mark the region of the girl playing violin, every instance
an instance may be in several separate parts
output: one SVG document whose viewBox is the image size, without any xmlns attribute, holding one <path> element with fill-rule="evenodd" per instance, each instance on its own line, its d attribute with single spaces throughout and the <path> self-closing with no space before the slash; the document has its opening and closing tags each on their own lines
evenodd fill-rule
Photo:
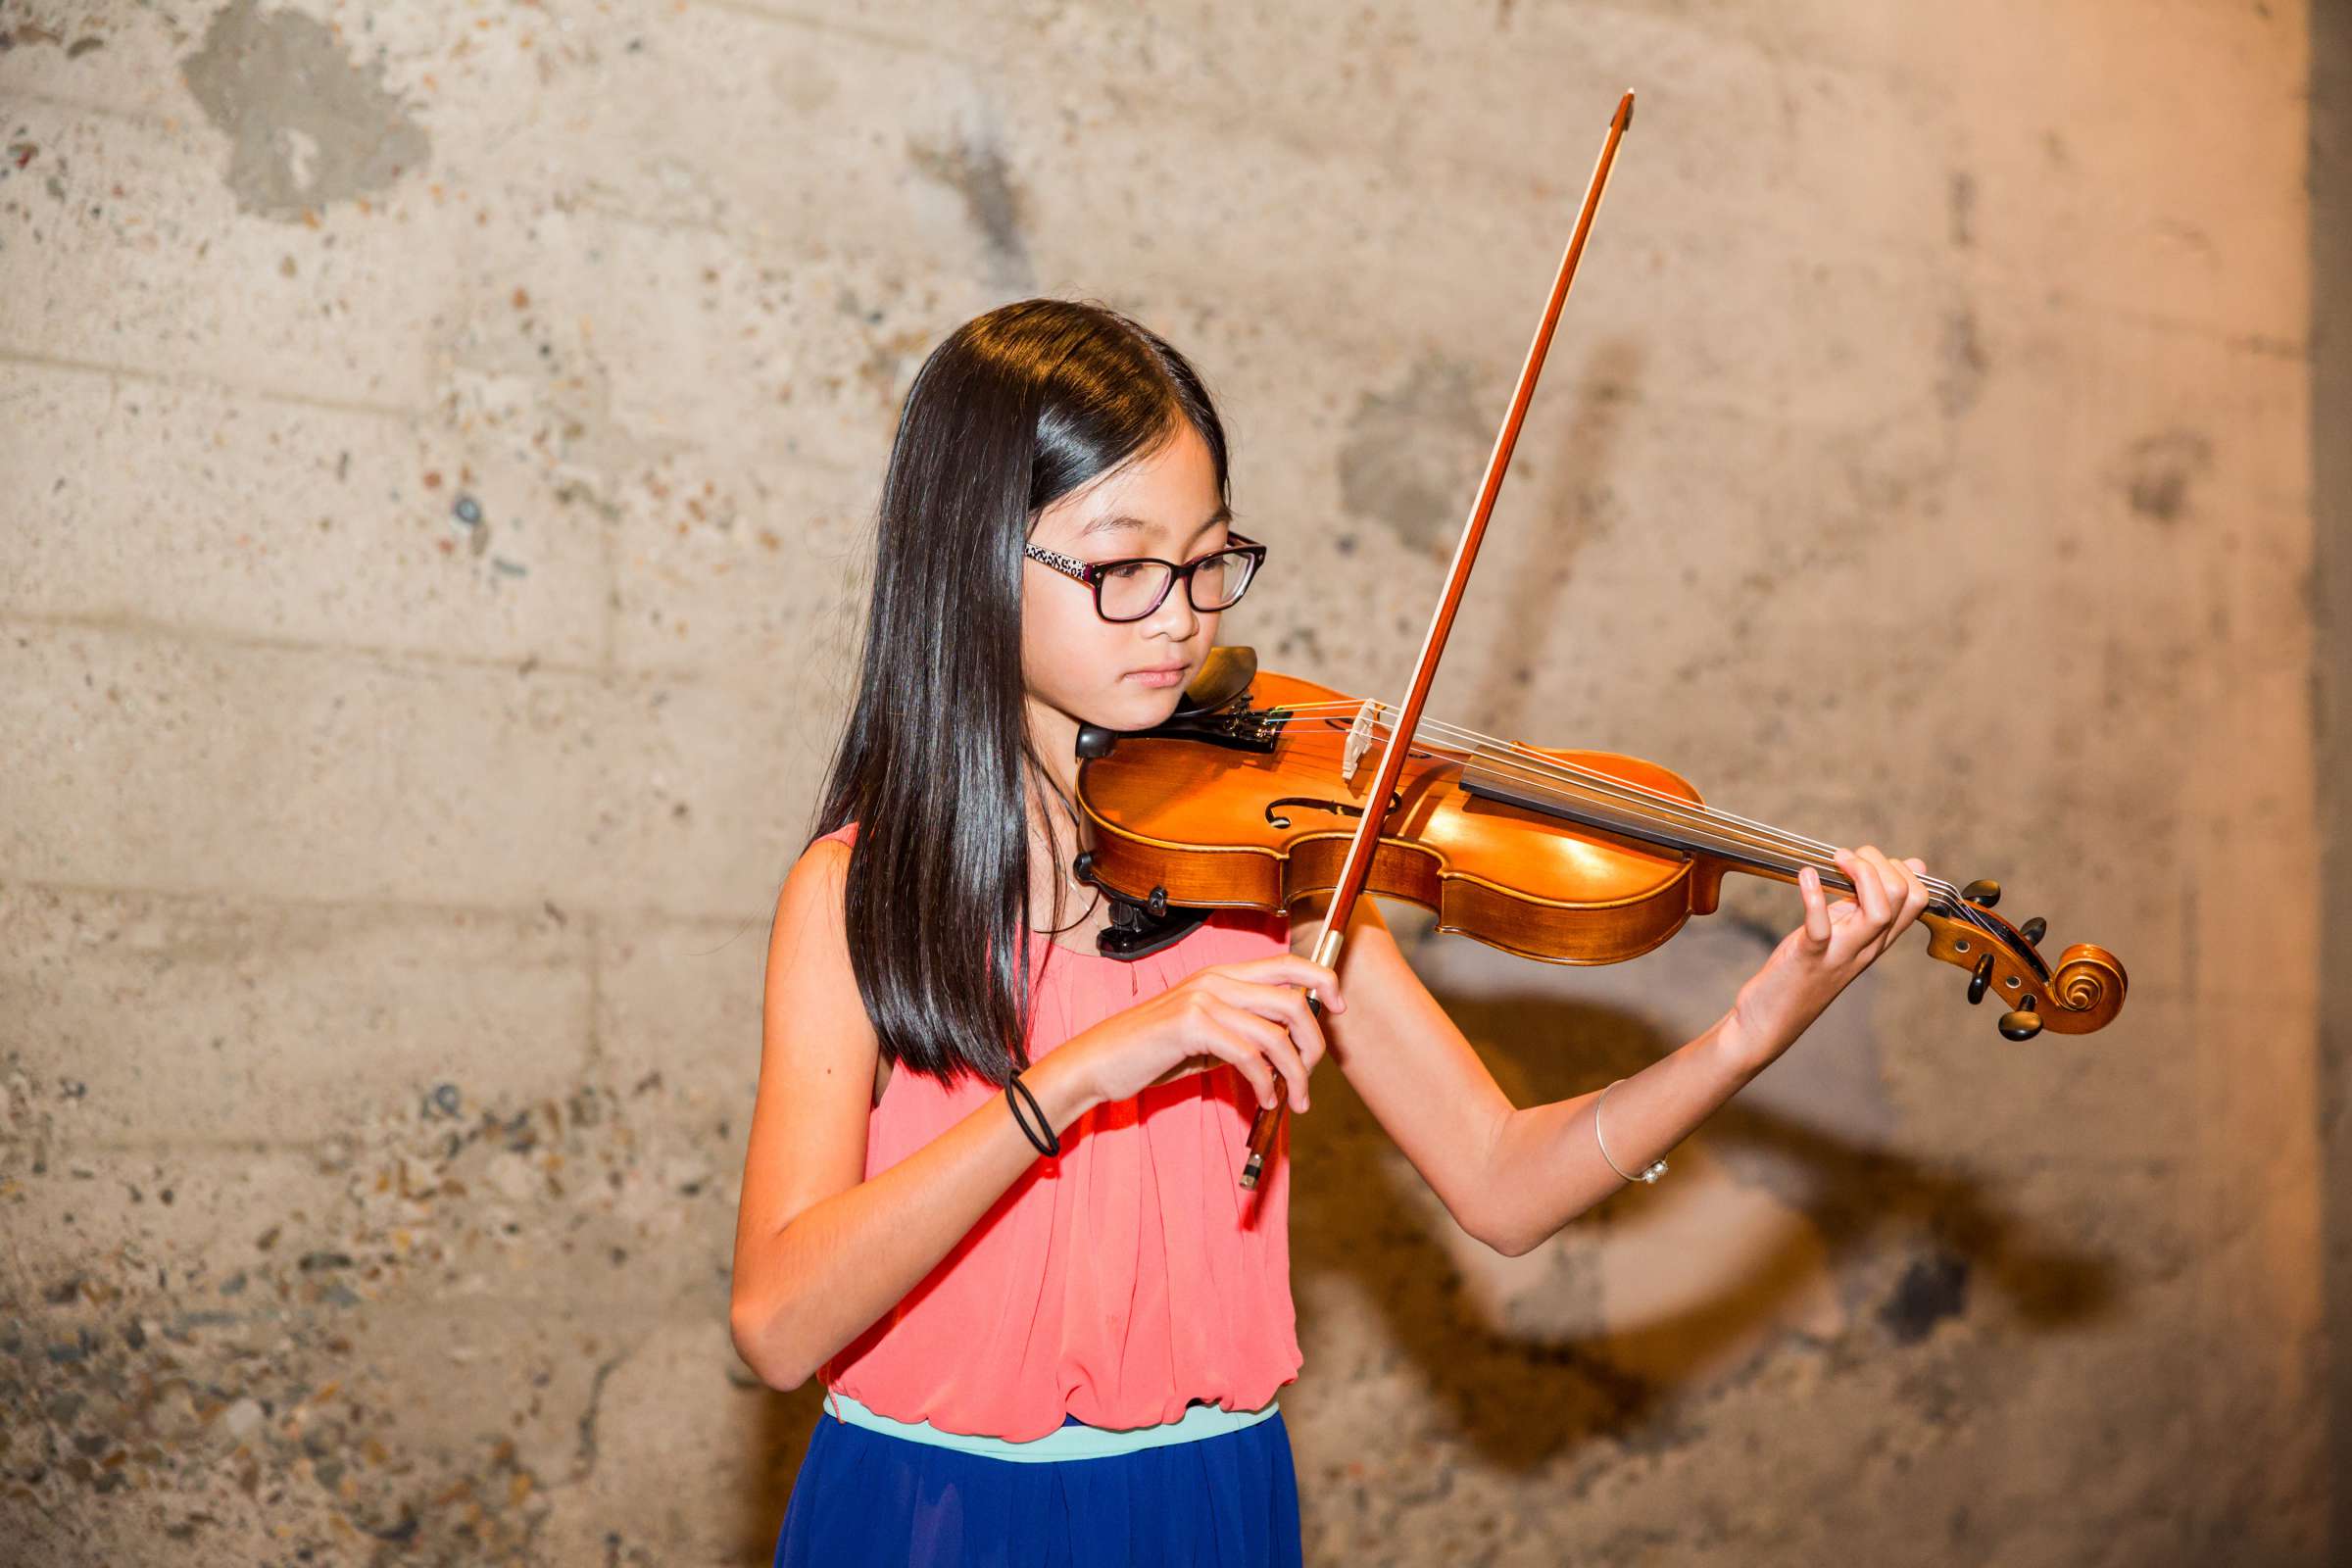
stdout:
<svg viewBox="0 0 2352 1568">
<path fill-rule="evenodd" d="M 1835 857 L 1857 894 L 1831 904 L 1810 865 L 1797 878 L 1805 915 L 1704 1033 L 1599 1094 L 1515 1107 L 1406 962 L 1369 897 L 1353 905 L 1341 975 L 1306 958 L 1320 916 L 1219 911 L 1169 946 L 1127 962 L 1096 950 L 1108 911 L 1067 870 L 1090 838 L 1074 803 L 1079 724 L 1142 730 L 1167 719 L 1267 551 L 1232 528 L 1224 431 L 1199 374 L 1168 342 L 1097 305 L 1034 299 L 993 310 L 956 330 L 927 359 L 906 397 L 884 479 L 859 693 L 821 795 L 819 829 L 782 884 L 766 965 L 763 1045 L 736 1234 L 730 1320 L 736 1349 L 766 1384 L 789 1391 L 817 1376 L 827 1395 L 779 1533 L 777 1564 L 1299 1563 L 1296 1472 L 1275 1395 L 1300 1367 L 1288 1272 L 1286 1128 L 1254 1194 L 1236 1185 L 1252 1116 L 1279 1097 L 1305 1113 L 1311 1072 L 1327 1052 L 1465 1231 L 1504 1253 L 1521 1254 L 1640 1175 L 1780 1054 L 1922 911 L 1924 864 L 1866 847 Z"/>
</svg>

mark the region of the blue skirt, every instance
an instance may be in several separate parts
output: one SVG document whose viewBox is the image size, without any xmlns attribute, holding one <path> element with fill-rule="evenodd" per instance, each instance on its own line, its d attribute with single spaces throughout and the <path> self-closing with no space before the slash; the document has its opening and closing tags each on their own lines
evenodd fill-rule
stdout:
<svg viewBox="0 0 2352 1568">
<path fill-rule="evenodd" d="M 1287 1431 L 1278 1412 L 1240 1430 L 1101 1457 L 1036 1463 L 988 1457 L 849 1425 L 828 1411 L 820 1415 L 796 1480 L 774 1553 L 775 1568 L 1298 1568 L 1302 1552 L 1295 1466 Z"/>
</svg>

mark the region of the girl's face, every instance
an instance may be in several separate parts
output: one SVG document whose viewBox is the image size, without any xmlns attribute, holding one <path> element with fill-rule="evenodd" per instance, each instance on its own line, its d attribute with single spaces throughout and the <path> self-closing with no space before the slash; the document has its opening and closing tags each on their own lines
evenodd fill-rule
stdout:
<svg viewBox="0 0 2352 1568">
<path fill-rule="evenodd" d="M 1214 641 L 1219 615 L 1194 611 L 1184 584 L 1173 585 L 1158 607 L 1139 621 L 1113 622 L 1101 618 L 1090 587 L 1034 560 L 1025 560 L 1022 631 L 1024 675 L 1030 699 L 1064 716 L 1121 731 L 1152 727 L 1170 716 Z M 1182 564 L 1214 552 L 1228 542 L 1228 520 L 1209 449 L 1190 423 L 1180 419 L 1176 433 L 1157 447 L 1045 508 L 1029 541 L 1090 564 L 1143 555 Z"/>
</svg>

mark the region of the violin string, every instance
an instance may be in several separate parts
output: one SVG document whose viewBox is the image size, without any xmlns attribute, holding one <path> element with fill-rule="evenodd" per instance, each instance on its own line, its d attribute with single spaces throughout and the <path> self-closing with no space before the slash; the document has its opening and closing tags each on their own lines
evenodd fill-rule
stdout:
<svg viewBox="0 0 2352 1568">
<path fill-rule="evenodd" d="M 1529 759 L 1529 766 L 1582 779 L 1592 785 L 1628 797 L 1643 797 L 1690 819 L 1737 824 L 1765 841 L 1779 840 L 1788 845 L 1830 855 L 1838 848 L 1822 841 L 1701 805 L 1620 776 L 1568 763 L 1537 749 L 1488 736 L 1442 720 L 1425 718 L 1416 729 L 1416 742 L 1426 729 L 1471 741 L 1475 748 L 1490 745 Z M 1289 710 L 1308 719 L 1336 717 L 1341 712 L 1360 710 L 1361 703 L 1330 703 L 1298 706 Z M 1375 705 L 1375 730 L 1390 731 L 1396 726 L 1378 716 L 1386 711 L 1385 705 Z M 1331 714 L 1313 715 L 1305 710 L 1316 708 L 1335 710 Z M 1950 888 L 1937 878 L 1928 878 L 1929 885 Z"/>
<path fill-rule="evenodd" d="M 1857 891 L 1837 863 L 1734 827 L 1716 829 L 1704 822 L 1694 825 L 1641 801 L 1626 801 L 1622 793 L 1575 779 L 1570 787 L 1606 805 L 1614 798 L 1627 814 L 1680 829 L 1667 835 L 1673 841 L 1693 849 L 1711 849 L 1792 873 L 1805 863 L 1814 864 L 1830 887 Z M 1541 793 L 1559 793 L 1545 789 L 1547 768 L 1475 753 L 1473 760 L 1504 777 L 1529 782 Z"/>
<path fill-rule="evenodd" d="M 1751 833 L 1735 826 L 1721 826 L 1700 822 L 1694 827 L 1683 813 L 1661 811 L 1647 802 L 1628 799 L 1627 792 L 1577 778 L 1569 787 L 1607 806 L 1613 799 L 1628 814 L 1681 830 L 1667 835 L 1670 842 L 1692 849 L 1711 850 L 1793 874 L 1803 864 L 1814 864 L 1827 886 L 1859 896 L 1859 890 L 1834 860 L 1776 841 L 1772 835 Z M 1540 793 L 1559 793 L 1545 790 L 1546 773 L 1556 776 L 1557 769 L 1473 753 L 1472 760 L 1505 778 L 1527 782 Z M 1959 901 L 1949 884 L 1932 876 L 1921 878 L 1931 895 L 1929 906 L 1940 913 L 1954 914 L 1972 907 Z"/>
<path fill-rule="evenodd" d="M 1476 743 L 1470 749 L 1474 754 L 1481 745 L 1492 745 L 1528 758 L 1530 767 L 1582 781 L 1641 804 L 1654 802 L 1668 810 L 1684 812 L 1684 820 L 1714 820 L 1749 830 L 1763 843 L 1776 839 L 1799 850 L 1834 851 L 1828 844 L 1726 811 L 1720 811 L 1620 776 L 1580 766 L 1518 743 L 1502 742 L 1441 719 L 1423 719 L 1412 735 L 1418 741 L 1431 731 Z M 1299 719 L 1277 719 L 1277 724 L 1337 718 L 1340 714 L 1309 714 L 1304 708 L 1335 708 L 1345 713 L 1362 707 L 1362 703 L 1314 703 L 1292 710 Z M 1371 729 L 1385 733 L 1396 728 L 1394 723 L 1377 716 Z M 1385 707 L 1375 712 L 1386 712 Z"/>
<path fill-rule="evenodd" d="M 1414 733 L 1417 744 L 1432 732 L 1468 739 L 1473 758 L 1524 779 L 1549 776 L 1568 780 L 1590 791 L 1624 802 L 1636 811 L 1679 826 L 1719 833 L 1735 852 L 1761 850 L 1814 865 L 1833 885 L 1856 892 L 1834 861 L 1821 858 L 1832 846 L 1732 813 L 1706 808 L 1627 779 L 1565 762 L 1534 749 L 1483 735 L 1446 722 L 1425 717 Z M 1277 725 L 1332 719 L 1362 710 L 1360 701 L 1288 705 Z M 1928 875 L 1921 880 L 1950 907 L 1937 912 L 1973 911 L 1949 881 Z M 1374 731 L 1392 732 L 1395 724 L 1383 718 L 1387 705 L 1375 705 Z"/>
<path fill-rule="evenodd" d="M 1415 733 L 1418 743 L 1426 730 L 1460 735 L 1529 759 L 1519 763 L 1473 746 L 1472 757 L 1522 778 L 1548 775 L 1574 780 L 1589 791 L 1628 802 L 1637 811 L 1677 825 L 1717 831 L 1737 848 L 1760 849 L 1815 864 L 1834 885 L 1854 891 L 1834 862 L 1806 850 L 1807 844 L 1828 853 L 1833 847 L 1730 813 L 1715 810 L 1617 776 L 1570 764 L 1515 743 L 1502 743 L 1438 720 L 1425 720 Z M 1956 901 L 1958 891 L 1938 877 L 1923 877 L 1923 884 Z M 1394 724 L 1375 719 L 1374 729 L 1381 731 L 1394 730 Z M 1315 705 L 1346 710 L 1361 704 Z"/>
<path fill-rule="evenodd" d="M 1746 829 L 1751 841 L 1768 847 L 1785 846 L 1784 853 L 1802 854 L 1805 849 L 1828 852 L 1834 847 L 1723 811 L 1719 811 L 1619 776 L 1586 768 L 1513 743 L 1504 743 L 1440 720 L 1425 718 L 1416 730 L 1416 743 L 1429 732 L 1461 737 L 1474 743 L 1472 753 L 1480 756 L 1479 745 L 1494 745 L 1528 759 L 1524 770 L 1577 779 L 1603 792 L 1679 814 L 1681 822 L 1725 823 L 1727 834 Z M 1372 728 L 1381 734 L 1394 730 L 1395 724 L 1376 717 Z M 1317 715 L 1300 712 L 1299 720 L 1284 719 L 1277 722 L 1315 721 Z M 1357 709 L 1362 705 L 1302 705 Z"/>
</svg>

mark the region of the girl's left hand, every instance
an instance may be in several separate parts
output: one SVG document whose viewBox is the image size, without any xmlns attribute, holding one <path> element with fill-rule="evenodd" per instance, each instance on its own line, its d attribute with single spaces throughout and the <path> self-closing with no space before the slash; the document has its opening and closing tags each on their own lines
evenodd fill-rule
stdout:
<svg viewBox="0 0 2352 1568">
<path fill-rule="evenodd" d="M 1804 903 L 1804 923 L 1788 935 L 1739 993 L 1731 1014 L 1743 1062 L 1757 1071 L 1785 1053 L 1838 993 L 1890 947 L 1923 910 L 1929 899 L 1924 862 L 1915 858 L 1893 862 L 1874 846 L 1864 846 L 1858 851 L 1837 850 L 1835 859 L 1857 893 L 1830 904 L 1814 866 L 1801 867 L 1796 883 Z"/>
</svg>

